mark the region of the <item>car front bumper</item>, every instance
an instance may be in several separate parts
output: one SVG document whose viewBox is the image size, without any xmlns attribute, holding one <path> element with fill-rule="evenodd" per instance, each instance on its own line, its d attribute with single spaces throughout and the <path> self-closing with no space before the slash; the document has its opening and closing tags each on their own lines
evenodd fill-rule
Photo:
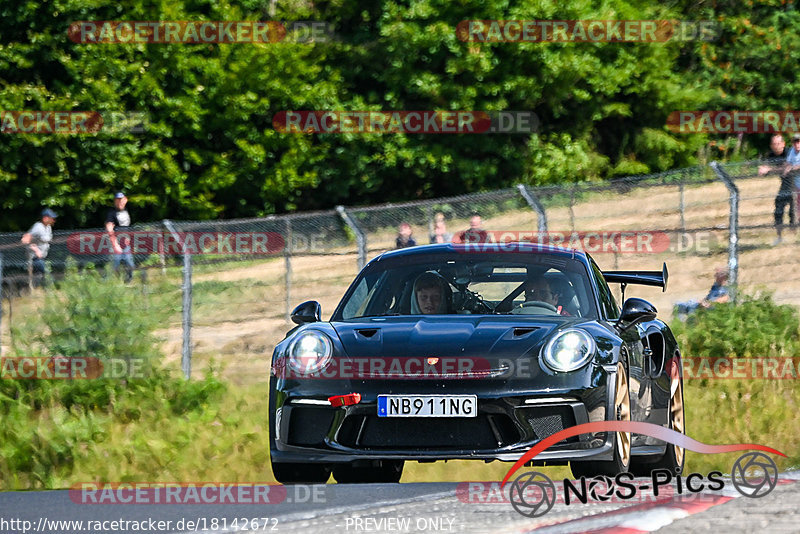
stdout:
<svg viewBox="0 0 800 534">
<path fill-rule="evenodd" d="M 277 391 L 270 431 L 272 461 L 298 463 L 337 463 L 364 460 L 407 460 L 428 461 L 458 459 L 516 461 L 541 440 L 565 428 L 592 421 L 599 421 L 614 413 L 613 406 L 616 366 L 603 364 L 586 373 L 586 383 L 579 387 L 557 389 L 539 388 L 498 395 L 498 391 L 477 391 L 468 384 L 463 389 L 450 387 L 446 394 L 478 394 L 478 416 L 469 418 L 390 418 L 377 416 L 377 395 L 389 392 L 390 385 L 378 385 L 359 391 L 362 396 L 361 403 L 335 408 L 327 404 L 327 397 L 302 388 Z M 586 460 L 605 461 L 613 458 L 613 433 L 582 434 L 557 443 L 538 455 L 535 462 L 553 465 Z M 406 386 L 401 393 L 411 393 L 415 388 Z M 338 394 L 352 392 L 339 390 Z"/>
</svg>

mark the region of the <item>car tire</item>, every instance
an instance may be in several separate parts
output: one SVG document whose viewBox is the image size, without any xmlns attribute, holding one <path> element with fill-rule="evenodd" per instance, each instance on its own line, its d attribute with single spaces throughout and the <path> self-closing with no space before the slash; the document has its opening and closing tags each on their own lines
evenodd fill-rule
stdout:
<svg viewBox="0 0 800 534">
<path fill-rule="evenodd" d="M 637 476 L 650 477 L 653 470 L 660 469 L 666 469 L 676 476 L 682 473 L 685 461 L 685 449 L 671 443 L 667 443 L 664 454 L 654 461 L 641 460 L 632 463 L 630 472 Z M 671 382 L 671 387 L 669 409 L 669 428 L 684 435 L 685 431 L 685 415 L 682 377 L 678 377 L 678 380 Z"/>
<path fill-rule="evenodd" d="M 294 484 L 319 484 L 326 483 L 330 477 L 331 471 L 330 467 L 326 465 L 305 464 L 291 463 L 276 463 L 272 462 L 272 469 L 275 480 L 285 485 Z"/>
<path fill-rule="evenodd" d="M 403 460 L 393 461 L 386 460 L 381 462 L 381 466 L 364 466 L 341 465 L 333 467 L 333 476 L 336 481 L 342 484 L 359 483 L 398 483 L 402 475 L 404 464 Z"/>
<path fill-rule="evenodd" d="M 601 475 L 613 477 L 617 474 L 629 471 L 631 460 L 631 434 L 626 432 L 615 432 L 615 438 L 613 442 L 613 459 L 609 461 L 599 461 L 569 462 L 572 473 L 575 478 L 600 476 Z M 615 420 L 625 420 L 630 421 L 631 410 L 630 401 L 629 378 L 627 365 L 620 361 L 617 365 L 617 371 L 615 375 Z"/>
</svg>

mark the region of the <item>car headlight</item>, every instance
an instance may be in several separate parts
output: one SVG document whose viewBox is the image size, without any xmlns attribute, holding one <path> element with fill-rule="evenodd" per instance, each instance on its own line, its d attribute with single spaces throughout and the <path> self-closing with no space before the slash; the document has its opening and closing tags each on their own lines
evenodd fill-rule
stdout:
<svg viewBox="0 0 800 534">
<path fill-rule="evenodd" d="M 290 367 L 295 371 L 302 374 L 309 374 L 317 372 L 327 366 L 331 359 L 333 350 L 331 341 L 328 336 L 321 332 L 313 330 L 309 330 L 299 335 L 292 343 L 289 348 L 288 355 L 288 362 Z"/>
<path fill-rule="evenodd" d="M 595 341 L 586 331 L 578 329 L 566 329 L 555 336 L 547 343 L 543 351 L 543 359 L 546 365 L 553 370 L 565 372 L 578 369 L 589 361 L 595 353 Z"/>
</svg>

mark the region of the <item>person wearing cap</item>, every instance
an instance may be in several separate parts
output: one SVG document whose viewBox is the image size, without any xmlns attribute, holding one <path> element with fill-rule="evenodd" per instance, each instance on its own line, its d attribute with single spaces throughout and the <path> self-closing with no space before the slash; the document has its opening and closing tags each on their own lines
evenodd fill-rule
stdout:
<svg viewBox="0 0 800 534">
<path fill-rule="evenodd" d="M 794 197 L 795 183 L 800 175 L 800 133 L 795 133 L 792 137 L 792 146 L 787 153 L 785 163 L 781 171 L 781 182 L 780 187 L 775 199 L 775 208 L 774 215 L 777 237 L 773 245 L 781 244 L 782 239 L 783 216 L 785 207 L 787 204 L 789 208 L 789 224 L 793 226 L 796 224 L 795 213 L 795 201 Z"/>
<path fill-rule="evenodd" d="M 43 286 L 45 282 L 44 278 L 45 272 L 45 260 L 48 254 L 50 243 L 52 240 L 52 227 L 58 215 L 53 210 L 46 208 L 41 213 L 41 220 L 33 224 L 29 231 L 22 236 L 21 242 L 27 246 L 27 251 L 29 266 L 29 273 L 31 282 L 31 286 Z"/>
<path fill-rule="evenodd" d="M 105 228 L 109 235 L 113 250 L 111 260 L 114 269 L 117 273 L 122 262 L 125 264 L 125 283 L 131 282 L 135 266 L 129 240 L 124 236 L 117 236 L 117 228 L 127 229 L 131 224 L 131 218 L 129 213 L 126 209 L 127 199 L 126 195 L 121 191 L 114 194 L 114 207 L 108 211 L 105 221 Z"/>
</svg>

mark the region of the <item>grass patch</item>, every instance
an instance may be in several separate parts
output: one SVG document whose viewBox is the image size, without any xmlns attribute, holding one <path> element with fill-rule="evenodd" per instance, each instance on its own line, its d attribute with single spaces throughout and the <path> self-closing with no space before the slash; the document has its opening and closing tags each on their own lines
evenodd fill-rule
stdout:
<svg viewBox="0 0 800 534">
<path fill-rule="evenodd" d="M 780 469 L 800 465 L 800 384 L 798 380 L 754 379 L 720 379 L 700 378 L 685 381 L 687 435 L 709 444 L 756 443 L 772 447 L 787 454 L 787 458 L 773 457 Z M 685 358 L 773 358 L 796 357 L 800 354 L 800 322 L 797 309 L 793 306 L 776 304 L 769 292 L 754 295 L 741 294 L 737 303 L 719 304 L 709 309 L 700 309 L 685 323 L 676 321 L 672 327 Z M 687 452 L 687 470 L 703 472 L 713 469 L 728 473 L 739 453 L 706 455 Z"/>
</svg>

